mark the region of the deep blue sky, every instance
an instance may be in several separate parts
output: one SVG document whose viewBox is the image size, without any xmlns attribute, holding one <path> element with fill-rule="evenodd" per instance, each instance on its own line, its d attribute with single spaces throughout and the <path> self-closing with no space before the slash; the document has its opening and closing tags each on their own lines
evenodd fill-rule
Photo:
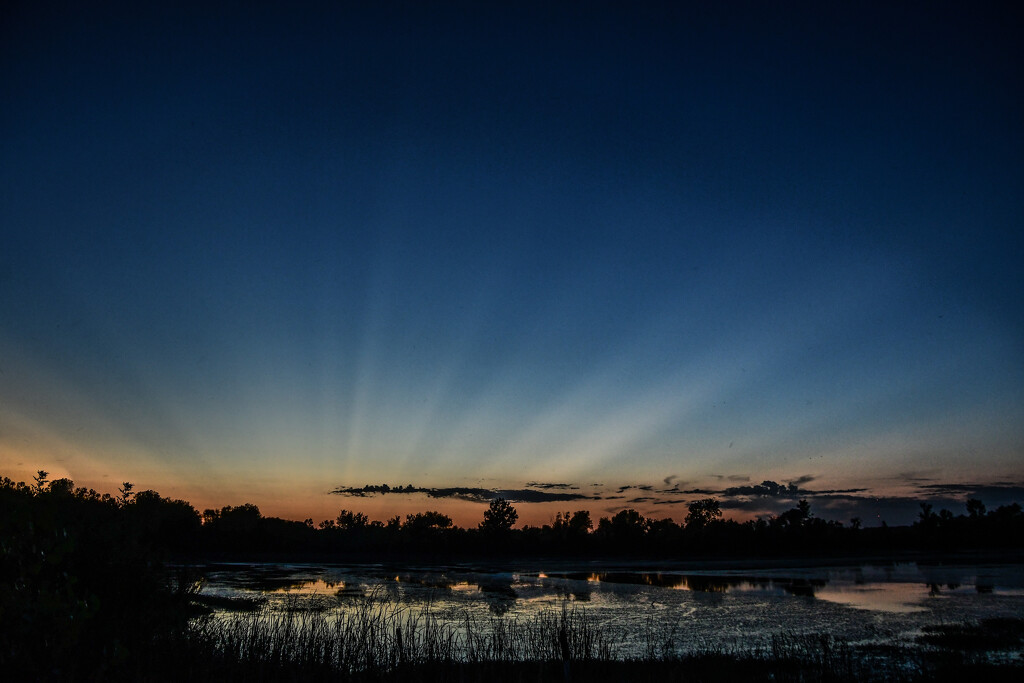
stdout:
<svg viewBox="0 0 1024 683">
<path fill-rule="evenodd" d="M 999 485 L 1015 496 L 1024 482 L 1024 92 L 1021 15 L 1011 8 L 935 3 L 720 3 L 698 10 L 654 3 L 449 4 L 341 3 L 336 7 L 139 9 L 132 3 L 88 8 L 34 2 L 5 7 L 0 19 L 0 468 L 24 476 L 40 467 L 87 484 L 105 476 L 216 505 L 250 500 L 294 517 L 338 506 L 332 487 L 382 483 L 520 489 L 528 483 L 566 483 L 605 497 L 625 485 L 658 485 L 662 498 L 631 503 L 649 513 L 676 515 L 687 490 L 725 490 L 719 482 L 801 481 L 808 492 L 860 488 L 855 496 L 914 496 L 926 485 Z M 594 510 L 625 506 L 630 499 L 603 499 Z M 756 509 L 760 499 L 740 497 L 736 509 Z M 821 493 L 822 506 L 850 503 Z"/>
</svg>

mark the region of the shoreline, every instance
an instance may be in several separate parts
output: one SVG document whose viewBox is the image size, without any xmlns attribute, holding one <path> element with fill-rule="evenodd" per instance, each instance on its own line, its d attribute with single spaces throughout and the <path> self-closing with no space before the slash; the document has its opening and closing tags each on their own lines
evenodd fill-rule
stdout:
<svg viewBox="0 0 1024 683">
<path fill-rule="evenodd" d="M 354 554 L 345 557 L 296 554 L 217 554 L 202 556 L 169 558 L 169 565 L 174 567 L 197 566 L 308 565 L 332 567 L 403 567 L 407 569 L 423 566 L 433 569 L 446 569 L 484 573 L 586 570 L 615 571 L 632 571 L 648 573 L 692 573 L 732 571 L 855 567 L 866 565 L 880 566 L 912 563 L 922 565 L 1024 565 L 1024 551 L 989 550 L 989 551 L 905 552 L 878 554 L 826 556 L 795 555 L 791 556 L 741 557 L 708 556 L 691 558 L 656 557 L 630 559 L 614 556 L 569 558 L 565 557 L 524 556 L 504 558 L 486 557 L 446 557 L 433 554 L 382 557 L 369 554 Z"/>
</svg>

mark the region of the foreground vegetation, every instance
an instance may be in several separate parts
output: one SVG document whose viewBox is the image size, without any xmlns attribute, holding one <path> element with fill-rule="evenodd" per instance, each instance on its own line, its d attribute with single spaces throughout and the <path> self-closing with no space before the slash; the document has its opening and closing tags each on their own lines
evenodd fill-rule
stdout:
<svg viewBox="0 0 1024 683">
<path fill-rule="evenodd" d="M 619 634 L 611 627 L 594 625 L 583 612 L 568 608 L 527 618 L 498 618 L 445 621 L 428 612 L 413 612 L 389 603 L 368 600 L 358 610 L 333 613 L 300 611 L 259 612 L 195 621 L 190 631 L 191 661 L 202 665 L 187 673 L 203 680 L 267 680 L 459 681 L 625 681 L 648 680 L 689 681 L 887 681 L 952 680 L 964 675 L 985 675 L 991 680 L 1016 680 L 1024 671 L 1018 656 L 1024 643 L 1024 619 L 1007 619 L 931 628 L 914 645 L 854 646 L 826 635 L 778 635 L 727 647 L 677 642 L 673 633 L 653 624 L 642 634 Z"/>
<path fill-rule="evenodd" d="M 171 681 L 375 681 L 512 683 L 542 681 L 831 681 L 836 682 L 962 680 L 983 675 L 988 681 L 1018 681 L 1024 670 L 1019 658 L 1024 621 L 1014 620 L 936 628 L 921 638 L 925 646 L 903 645 L 857 647 L 826 635 L 775 635 L 766 639 L 722 648 L 674 642 L 672 635 L 653 629 L 641 636 L 641 652 L 622 649 L 620 634 L 591 622 L 584 613 L 566 608 L 524 619 L 508 618 L 442 620 L 429 613 L 413 613 L 393 604 L 369 602 L 358 610 L 333 613 L 302 611 L 258 612 L 194 619 L 177 639 L 161 643 L 142 660 L 120 672 L 132 680 Z M 942 647 L 924 640 L 928 637 L 948 640 Z"/>
<path fill-rule="evenodd" d="M 540 530 L 512 529 L 516 511 L 501 500 L 493 503 L 478 529 L 457 529 L 439 513 L 424 513 L 391 523 L 374 523 L 346 510 L 331 524 L 314 525 L 263 517 L 253 505 L 199 513 L 186 502 L 165 499 L 150 490 L 136 494 L 126 482 L 115 497 L 76 487 L 68 480 L 49 481 L 42 471 L 31 485 L 0 479 L 0 669 L 8 680 L 212 680 L 493 681 L 580 680 L 918 680 L 950 675 L 1020 676 L 1020 659 L 992 660 L 990 650 L 1020 652 L 1024 628 L 1018 620 L 948 626 L 922 634 L 919 646 L 863 650 L 827 637 L 784 636 L 727 650 L 676 643 L 653 628 L 641 652 L 620 650 L 621 635 L 593 625 L 582 612 L 565 611 L 520 621 L 510 616 L 483 621 L 443 622 L 428 613 L 414 614 L 392 604 L 367 602 L 364 609 L 346 613 L 254 612 L 224 618 L 201 614 L 195 577 L 167 570 L 166 560 L 228 550 L 236 552 L 416 552 L 429 547 L 442 552 L 460 546 L 465 553 L 548 551 L 558 538 L 566 540 L 559 552 L 640 554 L 673 537 L 672 553 L 709 552 L 731 539 L 751 538 L 801 552 L 823 538 L 868 543 L 867 530 L 815 519 L 804 503 L 780 518 L 743 525 L 721 520 L 713 500 L 698 501 L 683 524 L 647 520 L 631 509 L 600 521 L 595 530 L 582 513 L 567 514 Z M 968 516 L 934 515 L 926 507 L 915 527 L 886 530 L 926 548 L 937 539 L 959 538 L 1000 548 L 1020 548 L 1023 517 L 1019 504 L 987 513 L 979 502 L 970 502 Z"/>
</svg>

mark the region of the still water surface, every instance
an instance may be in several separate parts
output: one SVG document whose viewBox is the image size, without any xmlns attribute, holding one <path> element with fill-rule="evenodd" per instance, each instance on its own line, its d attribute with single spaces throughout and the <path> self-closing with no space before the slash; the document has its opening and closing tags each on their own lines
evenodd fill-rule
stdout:
<svg viewBox="0 0 1024 683">
<path fill-rule="evenodd" d="M 1024 564 L 965 565 L 901 564 L 833 567 L 724 570 L 660 570 L 572 565 L 532 566 L 513 571 L 464 566 L 313 565 L 309 564 L 216 565 L 205 566 L 202 595 L 243 600 L 271 611 L 322 610 L 333 613 L 357 609 L 371 599 L 458 622 L 470 618 L 480 620 L 529 618 L 547 610 L 575 609 L 614 635 L 628 651 L 631 642 L 655 633 L 670 634 L 680 650 L 749 644 L 776 634 L 803 635 L 827 633 L 854 643 L 911 642 L 923 626 L 1024 615 Z"/>
</svg>

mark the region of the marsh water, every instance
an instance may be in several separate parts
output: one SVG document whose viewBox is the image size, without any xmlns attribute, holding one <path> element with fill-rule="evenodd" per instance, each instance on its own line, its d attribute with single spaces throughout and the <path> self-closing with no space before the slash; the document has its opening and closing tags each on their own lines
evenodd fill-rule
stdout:
<svg viewBox="0 0 1024 683">
<path fill-rule="evenodd" d="M 553 610 L 574 609 L 613 636 L 623 652 L 638 651 L 653 639 L 669 640 L 678 651 L 715 647 L 732 647 L 767 640 L 777 634 L 792 636 L 828 634 L 855 644 L 911 643 L 924 626 L 1024 615 L 1024 564 L 864 564 L 852 566 L 723 569 L 551 563 L 525 564 L 517 569 L 467 565 L 411 565 L 228 564 L 204 566 L 202 594 L 221 616 L 240 609 L 259 609 L 265 612 L 312 611 L 337 614 L 366 607 L 367 603 L 392 605 L 412 613 L 423 612 L 457 624 L 471 618 L 478 623 L 529 618 Z"/>
</svg>

